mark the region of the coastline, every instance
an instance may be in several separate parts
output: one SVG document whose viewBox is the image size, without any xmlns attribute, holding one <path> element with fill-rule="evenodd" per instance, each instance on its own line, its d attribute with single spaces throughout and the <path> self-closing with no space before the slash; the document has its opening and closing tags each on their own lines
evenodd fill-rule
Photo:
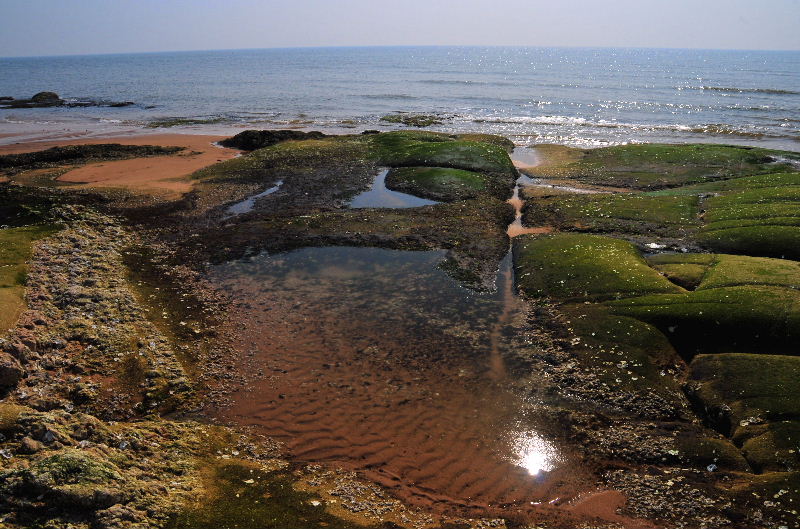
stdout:
<svg viewBox="0 0 800 529">
<path fill-rule="evenodd" d="M 607 471 L 573 487 L 556 471 L 532 478 L 527 489 L 496 493 L 510 473 L 483 457 L 497 455 L 486 440 L 496 439 L 498 425 L 470 411 L 487 402 L 466 390 L 467 397 L 443 407 L 439 390 L 448 398 L 477 381 L 487 385 L 480 363 L 472 365 L 468 344 L 480 342 L 480 332 L 462 328 L 469 310 L 459 316 L 459 329 L 427 354 L 421 344 L 411 348 L 419 323 L 394 353 L 371 345 L 385 339 L 385 327 L 360 329 L 336 281 L 353 281 L 355 274 L 351 260 L 331 267 L 324 297 L 318 295 L 316 280 L 269 283 L 256 275 L 273 267 L 260 268 L 254 256 L 300 247 L 373 247 L 392 251 L 447 249 L 478 279 L 494 286 L 498 261 L 508 253 L 507 225 L 515 218 L 506 200 L 518 175 L 508 154 L 513 145 L 503 138 L 435 138 L 419 132 L 291 142 L 203 172 L 204 180 L 186 200 L 177 200 L 191 188 L 185 178 L 193 169 L 232 159 L 239 153 L 211 144 L 222 137 L 191 134 L 138 133 L 120 137 L 51 138 L 0 146 L 0 154 L 119 141 L 127 145 L 181 145 L 191 152 L 90 163 L 57 176 L 82 192 L 55 196 L 81 205 L 54 208 L 66 230 L 34 244 L 30 297 L 33 302 L 17 328 L 13 347 L 7 347 L 24 360 L 30 379 L 20 384 L 46 388 L 54 394 L 20 399 L 26 421 L 60 421 L 52 446 L 23 420 L 24 445 L 14 458 L 36 458 L 36 453 L 85 441 L 64 432 L 75 427 L 68 382 L 51 383 L 41 366 L 57 361 L 68 350 L 64 373 L 95 373 L 92 387 L 100 402 L 80 412 L 122 413 L 143 421 L 121 421 L 126 440 L 144 436 L 165 447 L 170 441 L 160 436 L 174 428 L 185 437 L 180 464 L 192 469 L 181 483 L 180 501 L 214 487 L 209 481 L 223 481 L 228 491 L 250 485 L 247 470 L 289 469 L 281 475 L 297 490 L 335 477 L 329 491 L 318 493 L 330 507 L 340 501 L 344 480 L 349 490 L 367 490 L 375 494 L 365 509 L 360 495 L 340 506 L 376 524 L 386 519 L 405 527 L 431 527 L 423 521 L 433 513 L 443 524 L 450 516 L 491 516 L 489 520 L 454 520 L 466 527 L 501 527 L 506 502 L 518 512 L 509 515 L 543 521 L 548 528 L 574 527 L 577 522 L 632 528 L 656 526 L 643 520 L 671 514 L 658 508 L 675 495 L 694 498 L 681 503 L 675 519 L 711 520 L 727 499 L 703 488 L 711 464 L 741 481 L 747 465 L 737 447 L 695 423 L 677 421 L 689 417 L 689 404 L 678 386 L 663 383 L 657 369 L 684 372 L 673 350 L 644 367 L 622 362 L 615 355 L 599 364 L 581 365 L 581 339 L 593 341 L 594 329 L 577 335 L 567 317 L 591 326 L 596 314 L 582 305 L 563 308 L 531 297 L 520 299 L 530 304 L 518 313 L 505 313 L 493 329 L 512 341 L 499 359 L 515 369 L 527 366 L 523 379 L 513 369 L 494 370 L 510 378 L 490 383 L 505 385 L 527 397 L 519 408 L 527 421 L 521 430 L 530 435 L 538 412 L 554 432 L 580 447 L 588 439 L 585 453 L 575 455 L 574 465 Z M 459 151 L 427 154 L 406 162 L 409 151 L 453 145 L 472 150 L 487 180 L 500 182 L 474 195 L 447 195 L 455 191 L 445 186 L 442 192 L 450 201 L 411 210 L 350 209 L 342 196 L 370 186 L 380 165 L 465 164 Z M 554 214 L 558 227 L 537 230 L 538 205 L 559 199 L 559 194 L 521 186 L 520 223 L 536 233 L 553 231 L 552 238 L 570 237 L 569 219 Z M 234 404 L 240 390 L 241 417 L 221 416 L 236 427 L 222 435 L 205 422 L 210 415 L 201 407 L 193 408 L 197 394 L 211 395 L 210 405 Z M 222 212 L 231 201 L 245 199 L 281 178 L 281 190 L 254 203 L 254 209 L 230 220 Z M 452 444 L 463 448 L 430 460 L 412 452 L 453 434 Z M 125 199 L 107 191 L 111 186 L 157 194 L 159 200 L 130 208 Z M 245 287 L 238 296 L 209 271 L 216 256 Z M 90 437 L 109 448 L 127 473 L 132 462 L 120 457 L 129 446 L 109 437 Z M 274 448 L 273 441 L 229 440 L 241 433 L 282 436 L 292 454 Z M 446 384 L 438 382 L 430 363 L 452 347 Z M 689 237 L 678 226 L 666 226 L 663 239 L 677 252 Z M 124 370 L 116 370 L 116 331 L 130 336 L 132 354 L 119 357 Z M 674 432 L 709 443 L 712 455 L 680 446 Z M 192 409 L 185 417 L 138 417 L 142 410 Z M 100 343 L 108 365 L 86 366 L 87 359 L 96 359 L 86 343 Z M 381 422 L 389 415 L 379 401 L 398 410 L 396 423 L 405 426 L 393 432 Z M 470 279 L 463 271 L 433 267 L 445 282 Z M 203 298 L 204 288 L 216 280 L 213 291 L 226 295 L 227 314 L 211 297 Z M 551 240 L 551 236 L 521 236 L 511 254 L 523 252 L 525 243 Z M 318 299 L 333 300 L 342 313 L 323 313 L 314 309 Z M 68 332 L 54 325 L 69 325 L 85 334 L 73 334 L 64 347 L 52 339 Z M 425 511 L 411 523 L 398 497 Z M 541 392 L 564 399 L 551 409 L 540 409 Z M 91 322 L 72 312 L 74 305 L 104 323 L 96 333 Z M 353 476 L 335 468 L 356 470 L 375 481 L 352 485 Z M 523 173 L 549 168 L 534 157 L 522 166 Z M 371 347 L 337 342 L 350 336 L 367 337 Z M 201 435 L 226 437 L 207 451 Z M 103 450 L 91 448 L 86 453 L 106 466 Z M 651 233 L 637 233 L 639 247 L 653 241 Z M 143 444 L 133 447 L 169 468 Z M 447 324 L 448 318 L 422 318 L 428 325 Z M 583 407 L 587 401 L 609 407 L 601 412 Z M 113 390 L 132 379 L 119 400 Z M 387 368 L 390 359 L 409 361 L 401 367 Z M 411 299 L 425 295 L 425 289 L 404 292 Z M 316 333 L 315 324 L 344 334 Z M 413 312 L 392 306 L 376 313 Z M 687 481 L 672 490 L 672 475 Z M 255 417 L 268 417 L 260 433 Z M 342 413 L 319 413 L 327 404 Z M 402 277 L 393 284 L 412 285 L 417 283 Z M 656 478 L 644 471 L 659 464 Z M 597 197 L 600 202 L 616 195 L 608 192 Z M 588 355 L 604 354 L 606 343 Z M 641 446 L 631 446 L 632 438 L 643 438 Z M 209 460 L 214 471 L 199 471 Z M 114 300 L 125 300 L 118 314 Z M 577 188 L 562 186 L 561 196 Z M 635 195 L 635 188 L 614 187 Z M 236 331 L 248 340 L 230 338 Z M 419 377 L 412 368 L 428 369 Z M 125 327 L 106 324 L 125 320 Z"/>
</svg>

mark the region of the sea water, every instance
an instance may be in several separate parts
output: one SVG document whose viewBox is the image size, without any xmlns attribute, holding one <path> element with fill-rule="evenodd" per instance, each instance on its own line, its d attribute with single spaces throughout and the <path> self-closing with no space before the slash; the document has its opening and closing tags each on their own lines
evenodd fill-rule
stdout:
<svg viewBox="0 0 800 529">
<path fill-rule="evenodd" d="M 100 129 L 111 133 L 174 119 L 194 120 L 191 129 L 224 134 L 248 128 L 299 128 L 335 131 L 388 130 L 400 127 L 379 119 L 393 112 L 434 113 L 443 120 L 430 130 L 491 132 L 508 136 L 519 144 L 560 143 L 586 147 L 644 141 L 687 142 L 705 141 L 759 145 L 800 151 L 800 52 L 636 49 L 495 47 L 342 47 L 158 53 L 26 58 L 0 58 L 0 96 L 27 97 L 44 90 L 55 91 L 65 98 L 136 102 L 132 107 L 116 108 L 101 107 L 0 110 L 0 134 L 26 130 Z"/>
</svg>

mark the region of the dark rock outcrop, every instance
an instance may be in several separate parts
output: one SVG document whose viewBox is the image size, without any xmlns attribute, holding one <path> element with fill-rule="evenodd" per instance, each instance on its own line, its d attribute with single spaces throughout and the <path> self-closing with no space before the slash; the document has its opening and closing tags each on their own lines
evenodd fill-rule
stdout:
<svg viewBox="0 0 800 529">
<path fill-rule="evenodd" d="M 44 91 L 34 95 L 29 99 L 18 99 L 8 96 L 0 97 L 0 109 L 35 108 L 62 107 L 88 107 L 95 106 L 122 107 L 134 105 L 134 103 L 129 101 L 121 102 L 98 100 L 66 100 L 61 98 L 56 92 Z"/>
<path fill-rule="evenodd" d="M 293 130 L 246 130 L 230 138 L 220 141 L 220 145 L 230 148 L 234 148 L 246 151 L 251 151 L 270 146 L 284 141 L 293 140 L 297 140 L 320 139 L 326 137 L 326 134 L 317 131 L 305 132 Z"/>
<path fill-rule="evenodd" d="M 15 386 L 23 376 L 23 370 L 17 359 L 6 353 L 0 353 L 0 388 Z"/>
</svg>

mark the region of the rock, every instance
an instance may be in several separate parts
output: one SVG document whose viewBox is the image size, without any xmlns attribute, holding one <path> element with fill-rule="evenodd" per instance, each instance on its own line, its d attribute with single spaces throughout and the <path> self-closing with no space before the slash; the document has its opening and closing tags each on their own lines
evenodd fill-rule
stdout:
<svg viewBox="0 0 800 529">
<path fill-rule="evenodd" d="M 220 141 L 220 145 L 230 148 L 234 148 L 247 151 L 251 151 L 273 145 L 284 141 L 293 140 L 297 140 L 320 139 L 326 137 L 326 134 L 317 131 L 305 132 L 293 130 L 246 130 L 230 138 Z"/>
<path fill-rule="evenodd" d="M 140 524 L 146 521 L 146 518 L 140 513 L 125 505 L 117 504 L 96 513 L 96 525 L 103 529 L 127 529 L 131 527 L 137 527 L 132 524 Z"/>
<path fill-rule="evenodd" d="M 0 388 L 5 388 L 15 386 L 23 376 L 24 372 L 19 362 L 13 357 L 7 353 L 0 353 Z"/>
<path fill-rule="evenodd" d="M 26 436 L 22 440 L 20 445 L 19 452 L 23 454 L 34 454 L 44 449 L 44 445 L 40 442 Z"/>
<path fill-rule="evenodd" d="M 47 91 L 43 91 L 36 94 L 31 98 L 31 101 L 37 103 L 50 103 L 60 101 L 61 99 L 57 93 Z"/>
</svg>

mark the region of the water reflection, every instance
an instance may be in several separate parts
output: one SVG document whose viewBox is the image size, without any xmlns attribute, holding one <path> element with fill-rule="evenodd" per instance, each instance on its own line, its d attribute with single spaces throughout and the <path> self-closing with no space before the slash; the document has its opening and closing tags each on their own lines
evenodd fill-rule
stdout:
<svg viewBox="0 0 800 529">
<path fill-rule="evenodd" d="M 555 445 L 534 431 L 522 431 L 514 441 L 514 449 L 516 454 L 515 463 L 526 470 L 532 475 L 538 475 L 539 473 L 553 470 L 559 462 L 559 455 Z"/>
<path fill-rule="evenodd" d="M 283 183 L 282 179 L 276 183 L 276 185 L 262 192 L 249 197 L 228 207 L 226 211 L 226 218 L 250 212 L 254 207 L 256 200 L 263 197 L 271 194 L 277 191 Z"/>
<path fill-rule="evenodd" d="M 408 194 L 389 190 L 385 185 L 385 179 L 390 169 L 384 169 L 376 177 L 371 189 L 356 196 L 350 203 L 350 208 L 365 208 L 369 207 L 384 208 L 409 208 L 436 204 L 437 202 Z"/>
<path fill-rule="evenodd" d="M 552 497 L 552 491 L 536 473 L 546 471 L 560 484 L 577 472 L 557 467 L 552 447 L 534 431 L 537 421 L 526 416 L 524 403 L 507 388 L 502 360 L 509 330 L 502 322 L 512 320 L 510 256 L 503 263 L 500 288 L 491 293 L 477 293 L 461 286 L 438 267 L 445 254 L 441 251 L 413 252 L 365 248 L 332 247 L 304 249 L 229 263 L 215 268 L 215 282 L 241 303 L 240 373 L 261 373 L 231 398 L 231 406 L 223 411 L 223 418 L 257 428 L 285 443 L 300 461 L 328 461 L 364 472 L 366 476 L 392 488 L 400 496 L 427 502 L 433 497 L 462 504 L 468 501 L 526 505 Z"/>
</svg>

